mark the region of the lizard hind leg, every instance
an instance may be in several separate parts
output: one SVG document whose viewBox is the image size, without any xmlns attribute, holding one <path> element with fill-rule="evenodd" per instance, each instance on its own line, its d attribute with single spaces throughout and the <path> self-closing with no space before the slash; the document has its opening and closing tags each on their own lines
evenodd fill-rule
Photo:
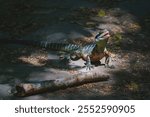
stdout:
<svg viewBox="0 0 150 117">
<path fill-rule="evenodd" d="M 110 68 L 111 68 L 110 64 L 111 58 L 111 53 L 108 51 L 107 51 L 106 47 L 104 51 L 105 61 L 105 67 Z"/>
<path fill-rule="evenodd" d="M 105 59 L 105 67 L 109 67 L 110 59 L 111 59 L 110 56 L 107 55 Z"/>
<path fill-rule="evenodd" d="M 59 55 L 59 60 L 60 58 L 61 62 L 66 63 L 70 63 L 71 61 L 71 59 L 69 55 L 61 55 L 60 57 Z"/>
<path fill-rule="evenodd" d="M 111 58 L 111 56 L 107 55 L 105 61 L 105 67 L 113 69 L 116 67 L 114 65 L 110 65 L 110 61 L 112 61 Z"/>
</svg>

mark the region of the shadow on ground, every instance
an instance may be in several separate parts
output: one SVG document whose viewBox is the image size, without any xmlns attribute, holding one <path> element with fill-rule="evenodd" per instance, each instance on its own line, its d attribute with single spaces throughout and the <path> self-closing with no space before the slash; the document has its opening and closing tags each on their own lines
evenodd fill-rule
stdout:
<svg viewBox="0 0 150 117">
<path fill-rule="evenodd" d="M 50 70 L 46 70 L 50 67 L 39 64 L 34 64 L 40 59 L 32 60 L 32 56 L 38 51 L 44 51 L 42 50 L 38 50 L 19 45 L 0 45 L 0 98 L 3 99 L 150 99 L 149 86 L 150 81 L 149 78 L 150 74 L 149 50 L 150 42 L 148 38 L 149 36 L 149 16 L 150 10 L 148 5 L 149 1 L 147 0 L 140 0 L 137 2 L 136 0 L 128 1 L 117 1 L 112 4 L 108 1 L 104 0 L 105 2 L 101 0 L 98 3 L 97 0 L 75 0 L 77 1 L 69 0 L 43 0 L 45 1 L 37 0 L 28 1 L 22 0 L 19 1 L 15 0 L 0 0 L 1 7 L 0 12 L 0 39 L 9 38 L 15 39 L 15 38 L 43 40 L 59 42 L 69 41 L 67 39 L 76 40 L 82 40 L 86 41 L 91 39 L 100 28 L 106 28 L 110 30 L 113 36 L 108 48 L 115 52 L 119 59 L 117 59 L 120 64 L 120 68 L 111 72 L 112 78 L 106 82 L 86 84 L 78 87 L 69 88 L 64 90 L 27 97 L 22 98 L 14 97 L 9 95 L 11 89 L 16 83 L 28 81 L 33 74 L 40 72 L 48 76 L 48 72 L 58 73 Z M 50 77 L 45 77 L 46 79 Z"/>
</svg>

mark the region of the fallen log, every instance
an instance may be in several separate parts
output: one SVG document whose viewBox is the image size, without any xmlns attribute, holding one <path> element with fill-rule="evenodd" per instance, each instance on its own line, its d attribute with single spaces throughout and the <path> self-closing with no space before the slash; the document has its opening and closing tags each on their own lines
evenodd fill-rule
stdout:
<svg viewBox="0 0 150 117">
<path fill-rule="evenodd" d="M 64 89 L 70 87 L 77 86 L 88 83 L 103 81 L 105 81 L 109 79 L 109 75 L 103 75 L 99 73 L 88 73 L 84 74 L 78 74 L 68 78 L 61 78 L 54 80 L 50 80 L 38 82 L 36 82 L 22 83 L 15 86 L 15 91 L 16 89 L 15 96 L 22 96 L 20 97 L 24 96 L 35 95 L 33 94 L 43 93 L 47 91 L 54 91 L 60 89 Z"/>
</svg>

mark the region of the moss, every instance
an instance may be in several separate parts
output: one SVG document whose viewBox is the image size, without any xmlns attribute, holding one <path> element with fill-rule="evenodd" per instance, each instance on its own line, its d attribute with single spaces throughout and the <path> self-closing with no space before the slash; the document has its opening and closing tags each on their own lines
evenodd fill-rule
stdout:
<svg viewBox="0 0 150 117">
<path fill-rule="evenodd" d="M 122 40 L 122 34 L 121 33 L 117 33 L 113 36 L 114 40 L 118 41 Z"/>
<path fill-rule="evenodd" d="M 102 17 L 106 16 L 106 14 L 105 10 L 101 9 L 100 9 L 98 13 L 99 18 L 100 17 Z"/>
<path fill-rule="evenodd" d="M 123 38 L 121 33 L 117 33 L 113 35 L 112 38 L 113 43 L 117 46 L 120 46 L 121 41 Z"/>
<path fill-rule="evenodd" d="M 128 89 L 129 90 L 134 92 L 139 90 L 139 85 L 137 84 L 138 83 L 132 82 L 127 85 L 126 86 Z"/>
<path fill-rule="evenodd" d="M 130 25 L 129 23 L 129 28 L 133 31 L 137 31 L 141 29 L 140 25 L 137 23 L 131 23 Z"/>
</svg>

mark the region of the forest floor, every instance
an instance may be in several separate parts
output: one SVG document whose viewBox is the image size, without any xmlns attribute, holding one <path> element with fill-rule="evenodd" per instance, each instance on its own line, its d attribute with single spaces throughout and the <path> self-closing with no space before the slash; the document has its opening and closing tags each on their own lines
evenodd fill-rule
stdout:
<svg viewBox="0 0 150 117">
<path fill-rule="evenodd" d="M 1 38 L 12 38 L 35 39 L 52 41 L 57 42 L 63 42 L 76 43 L 78 44 L 92 41 L 99 28 L 105 28 L 109 30 L 111 34 L 111 37 L 107 47 L 115 56 L 112 59 L 112 64 L 116 67 L 113 69 L 106 68 L 103 66 L 99 66 L 92 70 L 98 70 L 103 74 L 109 74 L 111 78 L 107 81 L 92 83 L 90 83 L 53 92 L 48 92 L 41 94 L 21 98 L 13 96 L 10 93 L 13 86 L 18 83 L 29 81 L 38 81 L 49 80 L 53 78 L 59 78 L 63 76 L 68 76 L 80 71 L 64 69 L 64 65 L 60 62 L 48 60 L 50 58 L 57 58 L 52 54 L 48 55 L 48 52 L 42 49 L 37 49 L 19 45 L 0 45 L 0 99 L 150 99 L 150 54 L 149 49 L 150 43 L 149 39 L 150 35 L 150 17 L 146 14 L 141 16 L 135 13 L 127 7 L 126 9 L 121 7 L 122 2 L 112 4 L 108 2 L 102 4 L 98 2 L 94 2 L 91 0 L 79 0 L 77 5 L 75 7 L 73 2 L 66 1 L 62 3 L 65 5 L 60 6 L 60 1 L 57 1 L 52 4 L 48 4 L 49 1 L 43 2 L 37 0 L 36 4 L 33 4 L 35 0 L 32 1 L 21 6 L 21 2 L 17 4 L 14 3 L 10 11 L 13 9 L 14 14 L 10 13 L 4 17 L 8 20 L 4 20 L 5 18 L 0 19 L 3 25 L 0 26 L 1 31 L 0 34 Z M 85 64 L 81 59 L 74 64 L 81 65 Z M 6 10 L 8 4 L 4 4 L 7 5 L 2 9 Z M 129 4 L 123 2 L 124 5 Z M 8 18 L 12 16 L 12 20 Z"/>
</svg>

